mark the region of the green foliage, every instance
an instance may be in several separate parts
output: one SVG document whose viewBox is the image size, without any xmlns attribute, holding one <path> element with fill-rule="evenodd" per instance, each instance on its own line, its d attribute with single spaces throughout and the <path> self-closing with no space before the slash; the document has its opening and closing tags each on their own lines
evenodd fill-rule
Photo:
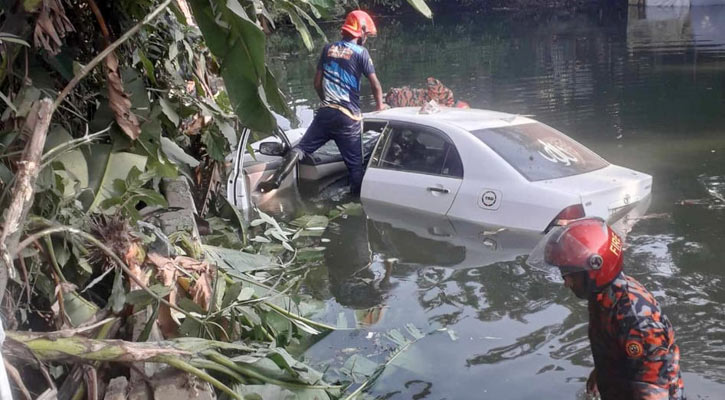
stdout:
<svg viewBox="0 0 725 400">
<path fill-rule="evenodd" d="M 251 1 L 247 0 L 191 0 L 190 4 L 201 32 L 209 49 L 218 61 L 219 73 L 223 78 L 227 90 L 230 107 L 239 118 L 243 125 L 259 132 L 270 132 L 277 126 L 272 110 L 294 121 L 295 117 L 287 105 L 275 79 L 266 66 L 266 37 L 262 29 L 262 23 L 273 23 L 267 11 L 268 7 L 260 0 Z M 277 3 L 270 3 L 287 14 L 299 32 L 308 51 L 313 48 L 312 36 L 306 25 L 311 26 L 324 37 L 321 30 L 313 19 L 298 5 L 291 1 L 283 0 Z M 316 5 L 302 1 L 315 15 L 321 15 L 320 10 L 324 10 L 324 5 Z M 248 12 L 257 9 L 260 13 Z"/>
<path fill-rule="evenodd" d="M 430 9 L 424 0 L 407 0 L 409 4 L 415 8 L 415 9 L 426 17 L 428 18 L 432 18 L 432 13 Z"/>
<path fill-rule="evenodd" d="M 113 189 L 117 195 L 110 196 L 101 202 L 100 207 L 104 210 L 112 213 L 119 212 L 127 216 L 134 221 L 139 221 L 141 217 L 137 210 L 138 203 L 142 203 L 147 206 L 154 206 L 167 207 L 166 199 L 159 192 L 144 187 L 154 176 L 148 173 L 143 173 L 134 165 L 126 176 L 125 180 L 121 179 L 116 179 L 113 183 Z"/>
<path fill-rule="evenodd" d="M 232 223 L 219 217 L 207 218 L 213 233 L 205 237 L 204 251 L 185 231 L 167 236 L 145 220 L 157 210 L 167 208 L 167 200 L 160 192 L 160 179 L 184 175 L 199 183 L 198 176 L 221 164 L 237 143 L 240 129 L 249 128 L 263 134 L 277 127 L 273 112 L 295 119 L 266 60 L 267 30 L 281 21 L 291 21 L 308 51 L 317 37 L 326 39 L 315 19 L 332 14 L 338 4 L 330 0 L 190 0 L 195 22 L 187 19 L 175 5 L 114 51 L 120 65 L 112 87 L 107 69 L 97 68 L 78 84 L 53 115 L 29 218 L 22 222 L 25 237 L 46 229 L 54 230 L 19 253 L 23 274 L 11 268 L 13 298 L 21 300 L 10 320 L 16 329 L 39 325 L 32 315 L 50 316 L 44 328 L 50 330 L 79 325 L 98 316 L 99 309 L 117 315 L 147 309 L 141 340 L 148 338 L 156 320 L 176 329 L 175 334 L 237 343 L 207 345 L 188 363 L 173 359 L 158 360 L 207 378 L 202 369 L 225 373 L 223 382 L 236 383 L 235 373 L 251 379 L 255 385 L 236 385 L 235 391 L 250 398 L 275 393 L 300 399 L 338 397 L 340 388 L 324 386 L 321 373 L 291 357 L 283 347 L 333 328 L 306 319 L 298 300 L 285 294 L 302 280 L 287 267 L 302 268 L 321 259 L 319 237 L 332 219 L 360 211 L 359 205 L 343 205 L 327 216 L 302 216 L 288 226 L 263 213 L 252 224 L 249 243 L 243 215 L 233 209 Z M 0 209 L 6 209 L 26 138 L 24 123 L 33 119 L 32 107 L 40 98 L 57 94 L 106 46 L 98 31 L 99 22 L 87 7 L 62 6 L 50 13 L 24 14 L 48 6 L 49 2 L 27 1 L 0 17 L 28 23 L 16 32 L 1 32 L 0 99 L 4 105 L 0 118 Z M 121 35 L 161 4 L 159 0 L 97 2 L 112 34 Z M 51 16 L 73 24 L 47 46 L 31 47 L 35 25 L 45 29 L 58 21 L 34 20 Z M 117 105 L 113 98 L 129 102 L 123 111 L 139 120 L 140 136 L 132 140 L 119 126 Z M 153 259 L 179 274 L 166 283 L 158 270 L 149 269 Z M 139 269 L 150 282 L 142 289 L 121 266 Z M 198 349 L 199 342 L 179 340 L 174 343 Z M 275 287 L 262 283 L 275 278 Z M 207 352 L 225 349 L 224 355 Z M 29 299 L 21 296 L 27 287 Z"/>
</svg>

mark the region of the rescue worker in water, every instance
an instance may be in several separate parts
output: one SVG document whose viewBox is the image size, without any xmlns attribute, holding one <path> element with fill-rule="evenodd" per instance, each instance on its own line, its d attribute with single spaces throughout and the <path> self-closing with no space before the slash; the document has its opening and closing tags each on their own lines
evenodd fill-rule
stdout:
<svg viewBox="0 0 725 400">
<path fill-rule="evenodd" d="M 338 147 L 348 170 L 352 195 L 359 195 L 363 174 L 363 155 L 361 143 L 362 118 L 359 104 L 360 84 L 360 75 L 366 76 L 370 82 L 376 104 L 376 110 L 383 110 L 382 88 L 376 76 L 372 60 L 367 50 L 363 46 L 367 38 L 377 34 L 377 29 L 371 17 L 364 11 L 357 10 L 349 13 L 341 29 L 342 40 L 325 46 L 319 60 L 313 86 L 322 102 L 310 126 L 300 141 L 285 157 L 282 164 L 268 180 L 261 182 L 258 186 L 258 191 L 267 192 L 278 188 L 283 180 L 293 169 L 299 159 L 314 152 L 330 140 L 334 140 Z"/>
<path fill-rule="evenodd" d="M 552 229 L 530 255 L 528 263 L 535 267 L 556 267 L 564 280 L 564 284 L 579 298 L 588 300 L 589 318 L 588 334 L 595 366 L 587 382 L 587 393 L 594 394 L 598 392 L 603 400 L 625 400 L 629 399 L 646 400 L 684 399 L 684 389 L 679 366 L 680 355 L 672 325 L 662 312 L 655 298 L 638 281 L 622 273 L 622 240 L 603 220 L 594 218 L 575 220 L 566 226 Z"/>
</svg>

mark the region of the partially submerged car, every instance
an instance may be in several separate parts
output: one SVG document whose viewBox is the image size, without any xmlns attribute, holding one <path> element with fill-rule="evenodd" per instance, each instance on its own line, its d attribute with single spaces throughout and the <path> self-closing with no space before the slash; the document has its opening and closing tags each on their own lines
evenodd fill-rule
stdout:
<svg viewBox="0 0 725 400">
<path fill-rule="evenodd" d="M 584 146 L 555 129 L 527 117 L 486 110 L 443 108 L 425 114 L 418 108 L 399 108 L 366 114 L 363 123 L 363 150 L 366 155 L 367 168 L 362 183 L 361 199 L 363 203 L 391 204 L 429 213 L 491 226 L 499 226 L 538 231 L 578 218 L 596 216 L 614 222 L 651 194 L 652 176 L 611 164 Z M 268 201 L 276 192 L 261 194 L 253 190 L 259 182 L 271 175 L 283 156 L 304 134 L 304 129 L 277 132 L 275 138 L 252 143 L 256 158 L 246 152 L 247 134 L 242 138 L 228 183 L 228 199 L 239 208 Z M 343 160 L 332 141 L 301 161 L 298 170 L 287 178 L 282 187 L 294 185 L 298 181 L 321 181 L 345 172 Z"/>
<path fill-rule="evenodd" d="M 452 268 L 474 268 L 501 262 L 515 261 L 520 256 L 528 255 L 543 237 L 543 233 L 530 230 L 512 229 L 481 224 L 413 210 L 399 206 L 393 206 L 377 202 L 366 202 L 363 207 L 367 221 L 367 232 L 370 250 L 382 258 L 393 258 L 405 265 L 433 265 Z M 650 198 L 646 198 L 628 211 L 611 226 L 622 238 L 626 238 L 636 222 L 645 214 L 649 206 Z"/>
</svg>

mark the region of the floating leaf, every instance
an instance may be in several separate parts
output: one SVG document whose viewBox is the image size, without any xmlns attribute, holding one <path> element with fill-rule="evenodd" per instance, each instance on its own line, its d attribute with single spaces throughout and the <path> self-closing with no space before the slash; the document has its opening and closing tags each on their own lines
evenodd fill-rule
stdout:
<svg viewBox="0 0 725 400">
<path fill-rule="evenodd" d="M 298 227 L 307 229 L 312 228 L 325 228 L 329 225 L 329 220 L 327 217 L 320 215 L 305 215 L 290 222 L 291 225 Z"/>
<path fill-rule="evenodd" d="M 259 210 L 256 211 L 259 213 L 261 219 L 272 226 L 276 232 L 283 236 L 286 236 L 286 234 L 275 219 L 267 214 Z"/>
<path fill-rule="evenodd" d="M 290 245 L 288 241 L 282 241 L 282 244 L 284 248 L 291 252 L 294 252 L 294 248 Z"/>
<path fill-rule="evenodd" d="M 346 203 L 337 207 L 343 213 L 352 216 L 357 216 L 362 215 L 363 211 L 362 207 L 360 203 L 356 203 L 350 202 L 351 203 Z"/>
<path fill-rule="evenodd" d="M 264 400 L 268 399 L 291 400 L 331 400 L 330 396 L 325 390 L 321 389 L 291 388 L 285 388 L 271 384 L 257 385 L 244 384 L 235 386 L 233 390 L 247 400 Z"/>
<path fill-rule="evenodd" d="M 424 337 L 425 335 L 416 327 L 412 323 L 408 323 L 406 326 L 406 330 L 408 331 L 410 335 L 414 337 L 415 340 L 418 340 Z"/>
<path fill-rule="evenodd" d="M 257 236 L 249 240 L 253 242 L 266 243 L 271 243 L 271 242 L 268 238 L 261 236 Z"/>
<path fill-rule="evenodd" d="M 378 367 L 376 363 L 359 354 L 355 354 L 348 358 L 345 362 L 342 368 L 342 372 L 355 378 L 356 375 L 361 375 L 367 378 L 373 375 Z"/>
<path fill-rule="evenodd" d="M 306 248 L 298 249 L 297 258 L 300 261 L 309 262 L 313 262 L 321 260 L 324 258 L 324 253 L 325 247 L 312 247 L 310 248 Z"/>
<path fill-rule="evenodd" d="M 271 258 L 256 254 L 245 253 L 239 250 L 228 249 L 209 245 L 202 245 L 209 262 L 226 271 L 234 271 L 239 273 L 243 273 L 271 268 L 274 264 Z"/>
<path fill-rule="evenodd" d="M 396 329 L 390 329 L 392 330 L 388 331 L 386 335 L 388 338 L 399 346 L 403 346 L 411 342 L 401 333 Z"/>
<path fill-rule="evenodd" d="M 338 313 L 336 325 L 337 328 L 345 329 L 348 328 L 348 321 L 345 312 L 342 311 Z"/>
</svg>

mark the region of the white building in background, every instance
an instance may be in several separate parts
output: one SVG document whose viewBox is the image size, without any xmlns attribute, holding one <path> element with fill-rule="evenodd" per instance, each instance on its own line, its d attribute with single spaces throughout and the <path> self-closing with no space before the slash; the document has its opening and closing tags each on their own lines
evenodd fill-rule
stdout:
<svg viewBox="0 0 725 400">
<path fill-rule="evenodd" d="M 725 47 L 725 0 L 647 0 L 648 7 L 630 7 L 627 25 L 627 42 L 630 50 L 645 50 L 649 48 L 660 48 L 665 47 L 674 50 L 696 46 L 701 53 L 709 50 L 720 51 Z M 650 6 L 654 3 L 692 3 L 693 7 L 676 7 Z M 717 3 L 721 6 L 693 6 L 704 2 Z"/>
</svg>

